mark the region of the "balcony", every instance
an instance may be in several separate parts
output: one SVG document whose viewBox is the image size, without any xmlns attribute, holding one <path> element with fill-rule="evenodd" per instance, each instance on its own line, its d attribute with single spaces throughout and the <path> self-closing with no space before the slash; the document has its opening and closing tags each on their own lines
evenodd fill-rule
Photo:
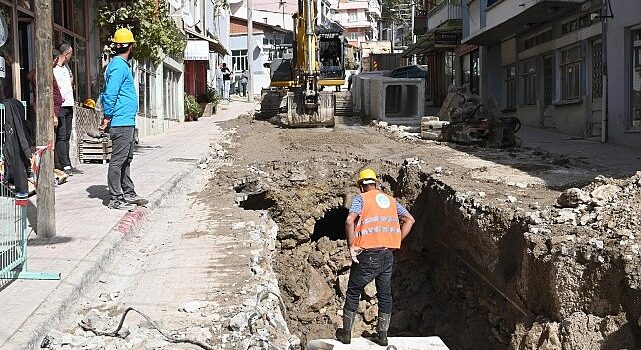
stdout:
<svg viewBox="0 0 641 350">
<path fill-rule="evenodd" d="M 381 12 L 381 8 L 378 1 L 376 0 L 370 0 L 368 6 L 366 10 L 367 13 L 379 19 L 380 19 L 382 15 Z"/>
<path fill-rule="evenodd" d="M 360 19 L 352 21 L 348 20 L 347 22 L 340 24 L 342 25 L 346 28 L 375 28 L 376 24 L 372 22 L 366 20 Z"/>
<path fill-rule="evenodd" d="M 522 32 L 540 23 L 550 21 L 568 10 L 579 9 L 586 0 L 530 0 L 526 1 L 520 0 L 488 0 L 488 7 L 485 11 L 485 26 L 472 31 L 468 37 L 464 39 L 463 43 L 467 44 L 488 45 L 493 45 L 498 43 L 507 36 Z M 480 18 L 484 15 L 475 11 L 471 11 L 470 16 L 470 21 L 483 22 Z"/>
<path fill-rule="evenodd" d="M 441 27 L 445 24 L 450 24 L 448 23 L 454 21 L 460 26 L 461 17 L 461 8 L 462 10 L 461 0 L 444 0 L 439 4 L 435 7 L 428 11 L 427 16 L 427 30 L 435 29 Z"/>
</svg>

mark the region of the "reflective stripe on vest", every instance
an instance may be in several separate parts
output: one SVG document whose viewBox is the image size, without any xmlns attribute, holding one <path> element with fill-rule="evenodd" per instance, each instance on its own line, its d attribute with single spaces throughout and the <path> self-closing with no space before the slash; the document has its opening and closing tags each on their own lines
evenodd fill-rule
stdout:
<svg viewBox="0 0 641 350">
<path fill-rule="evenodd" d="M 398 217 L 395 199 L 377 190 L 366 192 L 361 194 L 363 201 L 363 208 L 358 222 L 355 229 L 355 237 L 354 244 L 359 247 L 364 249 L 375 248 L 400 248 L 401 237 L 400 222 Z"/>
</svg>

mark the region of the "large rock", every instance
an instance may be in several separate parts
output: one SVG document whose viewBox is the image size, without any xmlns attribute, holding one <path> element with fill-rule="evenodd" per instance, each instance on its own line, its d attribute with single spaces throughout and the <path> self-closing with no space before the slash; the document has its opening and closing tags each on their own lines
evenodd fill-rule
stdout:
<svg viewBox="0 0 641 350">
<path fill-rule="evenodd" d="M 307 271 L 309 275 L 307 281 L 308 294 L 307 296 L 306 303 L 312 310 L 317 311 L 330 302 L 334 296 L 334 292 L 327 284 L 324 279 L 319 272 L 312 268 Z"/>
<path fill-rule="evenodd" d="M 338 286 L 342 297 L 346 296 L 346 294 L 349 278 L 349 271 L 347 274 L 341 275 L 338 276 Z"/>
<path fill-rule="evenodd" d="M 368 284 L 365 287 L 363 291 L 363 296 L 364 294 L 365 298 L 369 300 L 374 298 L 375 297 L 377 293 L 375 283 L 375 281 L 373 281 Z"/>
<path fill-rule="evenodd" d="M 586 203 L 590 200 L 590 196 L 584 191 L 580 189 L 576 188 L 571 188 L 566 190 L 557 198 L 557 202 L 561 207 L 568 208 L 573 208 L 577 207 L 582 204 Z"/>
<path fill-rule="evenodd" d="M 594 189 L 591 193 L 592 198 L 596 204 L 602 205 L 611 200 L 612 200 L 621 189 L 619 186 L 608 184 L 602 185 Z"/>
</svg>

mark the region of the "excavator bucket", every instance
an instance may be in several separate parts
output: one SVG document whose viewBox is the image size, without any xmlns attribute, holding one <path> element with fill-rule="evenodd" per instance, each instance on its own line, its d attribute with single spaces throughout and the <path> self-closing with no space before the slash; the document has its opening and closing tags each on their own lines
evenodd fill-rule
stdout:
<svg viewBox="0 0 641 350">
<path fill-rule="evenodd" d="M 287 96 L 287 116 L 283 123 L 285 126 L 293 128 L 310 127 L 333 127 L 335 124 L 334 114 L 335 104 L 334 92 L 320 92 L 317 106 L 313 109 L 306 109 L 304 105 L 303 96 L 302 92 L 297 91 L 295 92 L 289 92 Z"/>
</svg>

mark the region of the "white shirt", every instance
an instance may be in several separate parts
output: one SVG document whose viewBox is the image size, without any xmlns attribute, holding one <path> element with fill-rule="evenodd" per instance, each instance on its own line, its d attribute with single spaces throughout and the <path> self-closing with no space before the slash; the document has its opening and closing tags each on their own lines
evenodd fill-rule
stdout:
<svg viewBox="0 0 641 350">
<path fill-rule="evenodd" d="M 64 100 L 62 104 L 63 108 L 64 107 L 74 106 L 74 95 L 71 78 L 71 73 L 68 67 L 64 66 L 56 65 L 53 69 L 53 73 L 60 90 L 60 92 Z"/>
</svg>

